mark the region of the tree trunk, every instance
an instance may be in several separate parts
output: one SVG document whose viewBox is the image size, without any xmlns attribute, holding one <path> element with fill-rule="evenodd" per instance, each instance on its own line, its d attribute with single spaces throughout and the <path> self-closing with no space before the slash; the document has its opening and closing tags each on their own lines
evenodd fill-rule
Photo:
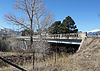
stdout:
<svg viewBox="0 0 100 71">
<path fill-rule="evenodd" d="M 32 26 L 33 20 L 31 18 L 30 22 L 31 21 L 30 29 L 31 27 L 30 34 L 30 48 L 32 48 L 33 40 L 33 32 L 32 28 L 33 30 Z"/>
<path fill-rule="evenodd" d="M 32 38 L 33 34 L 31 30 L 30 42 L 30 48 L 32 48 L 33 40 L 33 36 Z"/>
</svg>

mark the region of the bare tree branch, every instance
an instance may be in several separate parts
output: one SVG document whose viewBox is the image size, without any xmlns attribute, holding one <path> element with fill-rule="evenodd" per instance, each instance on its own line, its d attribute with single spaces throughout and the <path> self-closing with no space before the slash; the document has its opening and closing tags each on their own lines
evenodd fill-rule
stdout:
<svg viewBox="0 0 100 71">
<path fill-rule="evenodd" d="M 40 23 L 41 25 L 40 29 L 41 27 L 42 31 L 46 31 L 47 33 L 48 26 L 49 28 L 54 21 L 54 17 L 50 11 L 42 20 Z"/>
<path fill-rule="evenodd" d="M 42 16 L 43 17 L 46 13 L 46 9 L 42 4 L 40 1 L 36 9 L 35 10 L 35 16 L 37 23 L 38 28 L 39 30 L 39 34 L 40 32 L 40 22 L 39 22 Z"/>
<path fill-rule="evenodd" d="M 53 16 L 49 13 L 50 14 L 46 15 L 46 9 L 44 5 L 43 4 L 42 0 L 16 0 L 15 9 L 17 9 L 21 11 L 23 15 L 24 13 L 24 16 L 22 16 L 16 17 L 18 16 L 7 14 L 9 15 L 5 15 L 6 20 L 11 23 L 13 23 L 13 24 L 21 27 L 22 28 L 28 29 L 30 32 L 30 41 L 31 45 L 30 43 L 30 49 L 32 47 L 33 37 L 32 38 L 33 34 L 34 30 L 33 31 L 34 27 L 36 30 L 37 28 L 35 28 L 35 24 L 37 25 L 39 30 L 40 30 L 40 28 L 44 29 L 48 27 L 52 22 L 52 19 L 54 19 L 50 16 Z M 36 20 L 36 24 L 35 22 L 34 24 L 34 20 Z M 27 21 L 26 19 L 27 17 Z"/>
<path fill-rule="evenodd" d="M 28 27 L 24 25 L 26 24 L 24 19 L 17 20 L 19 19 L 15 17 L 17 16 L 11 15 L 5 15 L 5 19 L 9 22 L 14 23 L 16 25 L 23 27 L 27 29 L 31 29 Z"/>
</svg>

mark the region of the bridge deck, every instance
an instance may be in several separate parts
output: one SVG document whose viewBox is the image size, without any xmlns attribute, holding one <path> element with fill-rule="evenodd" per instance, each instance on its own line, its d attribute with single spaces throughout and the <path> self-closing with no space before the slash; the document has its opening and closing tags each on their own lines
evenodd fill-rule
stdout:
<svg viewBox="0 0 100 71">
<path fill-rule="evenodd" d="M 85 38 L 86 34 L 87 33 L 73 33 L 69 34 L 42 34 L 41 36 L 39 35 L 33 35 L 33 41 L 39 41 L 39 40 L 42 36 L 43 41 L 44 39 L 47 40 L 47 42 L 58 43 L 71 44 L 79 44 L 77 45 L 81 44 L 81 42 L 84 36 Z M 30 36 L 18 36 L 20 37 L 15 37 L 18 39 L 30 40 Z"/>
</svg>

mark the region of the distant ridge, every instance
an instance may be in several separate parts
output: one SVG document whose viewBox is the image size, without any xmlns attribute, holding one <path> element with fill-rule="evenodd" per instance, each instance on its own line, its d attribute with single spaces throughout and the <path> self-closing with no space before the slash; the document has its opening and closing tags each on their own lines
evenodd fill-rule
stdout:
<svg viewBox="0 0 100 71">
<path fill-rule="evenodd" d="M 19 32 L 17 31 L 15 31 L 11 29 L 5 28 L 1 26 L 0 27 L 0 35 L 6 35 L 4 34 L 11 35 L 19 35 Z"/>
<path fill-rule="evenodd" d="M 100 35 L 100 29 L 96 29 L 94 30 L 90 31 L 89 30 L 88 35 Z"/>
</svg>

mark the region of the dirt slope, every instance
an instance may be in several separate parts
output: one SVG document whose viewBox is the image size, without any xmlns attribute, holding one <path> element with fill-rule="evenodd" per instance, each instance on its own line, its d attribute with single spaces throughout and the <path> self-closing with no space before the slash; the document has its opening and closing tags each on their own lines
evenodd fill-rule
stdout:
<svg viewBox="0 0 100 71">
<path fill-rule="evenodd" d="M 100 37 L 85 37 L 83 42 L 82 43 L 78 52 L 74 55 L 73 55 L 72 59 L 73 57 L 73 61 L 74 65 L 73 63 L 74 67 L 75 65 L 74 70 L 76 69 L 76 71 L 78 70 L 79 71 L 100 71 Z"/>
</svg>

